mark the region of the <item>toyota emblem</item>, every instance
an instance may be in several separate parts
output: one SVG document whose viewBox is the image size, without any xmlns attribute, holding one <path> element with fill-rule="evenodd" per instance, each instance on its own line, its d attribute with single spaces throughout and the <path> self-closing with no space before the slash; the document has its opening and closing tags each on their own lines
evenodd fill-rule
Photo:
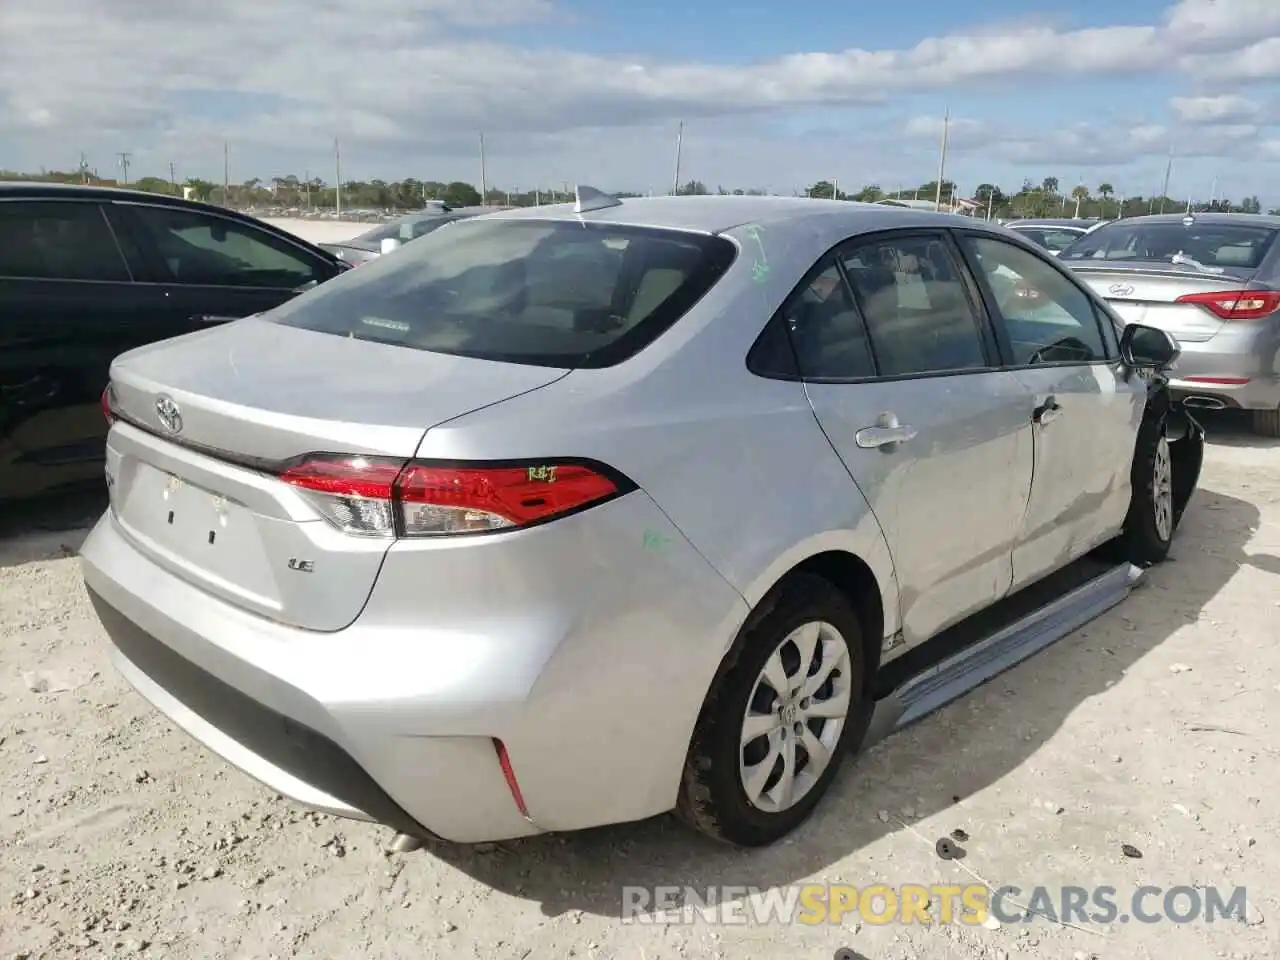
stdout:
<svg viewBox="0 0 1280 960">
<path fill-rule="evenodd" d="M 1108 292 L 1113 295 L 1120 297 L 1126 297 L 1130 295 L 1134 292 L 1134 286 L 1123 283 L 1117 283 L 1110 286 Z"/>
<path fill-rule="evenodd" d="M 183 428 L 183 421 L 180 408 L 170 396 L 163 394 L 156 397 L 155 406 L 156 414 L 162 426 L 171 433 L 179 433 Z"/>
</svg>

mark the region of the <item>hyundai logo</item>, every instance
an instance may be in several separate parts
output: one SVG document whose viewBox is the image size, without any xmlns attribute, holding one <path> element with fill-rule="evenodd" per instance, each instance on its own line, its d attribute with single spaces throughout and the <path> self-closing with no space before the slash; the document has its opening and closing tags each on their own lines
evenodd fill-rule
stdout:
<svg viewBox="0 0 1280 960">
<path fill-rule="evenodd" d="M 163 394 L 156 397 L 155 406 L 156 414 L 162 426 L 171 433 L 179 433 L 183 428 L 183 421 L 180 408 L 170 396 Z"/>
<path fill-rule="evenodd" d="M 1108 292 L 1113 295 L 1120 297 L 1126 297 L 1130 295 L 1134 292 L 1134 286 L 1123 283 L 1116 283 L 1109 287 Z"/>
</svg>

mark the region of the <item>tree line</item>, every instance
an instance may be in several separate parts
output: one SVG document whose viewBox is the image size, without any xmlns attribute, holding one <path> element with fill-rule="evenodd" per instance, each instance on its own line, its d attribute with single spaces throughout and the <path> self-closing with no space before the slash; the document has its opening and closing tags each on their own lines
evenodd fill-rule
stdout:
<svg viewBox="0 0 1280 960">
<path fill-rule="evenodd" d="M 528 206 L 572 200 L 572 186 L 566 182 L 559 189 L 513 190 L 490 186 L 483 195 L 475 185 L 460 181 L 446 182 L 408 178 L 398 181 L 343 181 L 340 195 L 335 185 L 320 178 L 291 175 L 224 184 L 193 177 L 181 181 L 148 176 L 126 183 L 82 169 L 70 172 L 48 171 L 31 174 L 0 170 L 0 179 L 124 186 L 141 191 L 180 196 L 242 209 L 335 210 L 406 211 L 421 209 L 436 200 L 455 206 L 495 205 Z M 965 198 L 978 202 L 980 215 L 996 218 L 1057 217 L 1111 218 L 1186 210 L 1188 201 L 1170 197 L 1118 195 L 1111 183 L 1103 182 L 1092 188 L 1080 185 L 1064 191 L 1058 178 L 1048 176 L 1037 184 L 1027 178 L 1013 193 L 986 181 Z M 941 200 L 947 206 L 962 198 L 954 181 L 944 180 L 940 192 L 936 180 L 911 188 L 887 191 L 874 183 L 848 193 L 825 179 L 810 185 L 802 192 L 809 197 L 867 202 L 891 199 Z M 1193 211 L 1219 210 L 1227 212 L 1262 213 L 1258 196 L 1249 196 L 1235 202 L 1225 197 L 1191 204 Z M 765 189 L 709 187 L 704 181 L 689 180 L 674 192 L 683 195 L 766 195 Z M 643 195 L 632 191 L 614 191 L 619 199 Z"/>
</svg>

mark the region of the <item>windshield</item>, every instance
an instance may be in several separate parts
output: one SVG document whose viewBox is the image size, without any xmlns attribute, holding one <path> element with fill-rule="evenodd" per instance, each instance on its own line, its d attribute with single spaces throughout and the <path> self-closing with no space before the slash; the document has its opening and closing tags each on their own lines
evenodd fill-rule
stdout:
<svg viewBox="0 0 1280 960">
<path fill-rule="evenodd" d="M 421 237 L 456 219 L 443 214 L 431 214 L 422 216 L 403 218 L 382 225 L 359 236 L 358 241 L 374 246 L 380 245 L 383 239 L 398 239 L 404 242 Z"/>
<path fill-rule="evenodd" d="M 736 247 L 726 239 L 682 232 L 572 221 L 468 220 L 342 276 L 264 315 L 268 320 L 294 327 L 428 351 L 511 362 L 570 368 L 608 366 L 631 357 L 677 321 L 720 278 L 736 256 Z"/>
<path fill-rule="evenodd" d="M 1188 258 L 1203 267 L 1257 269 L 1273 243 L 1276 233 L 1272 228 L 1242 224 L 1198 223 L 1186 226 L 1181 223 L 1129 223 L 1119 221 L 1101 227 L 1086 235 L 1061 254 L 1063 260 L 1072 262 L 1085 260 L 1112 261 L 1116 260 L 1172 263 L 1185 262 Z"/>
<path fill-rule="evenodd" d="M 1017 231 L 1045 249 L 1056 252 L 1064 250 L 1082 235 L 1084 231 L 1048 226 L 1050 227 L 1015 227 Z"/>
</svg>

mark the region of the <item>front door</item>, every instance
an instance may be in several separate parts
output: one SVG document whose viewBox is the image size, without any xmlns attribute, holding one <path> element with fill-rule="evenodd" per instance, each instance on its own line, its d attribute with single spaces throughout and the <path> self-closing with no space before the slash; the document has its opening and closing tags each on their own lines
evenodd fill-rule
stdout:
<svg viewBox="0 0 1280 960">
<path fill-rule="evenodd" d="M 808 394 L 818 420 L 875 513 L 890 548 L 900 589 L 902 631 L 907 645 L 919 643 L 1007 594 L 1012 581 L 1012 549 L 1031 486 L 1031 431 L 1022 383 L 995 363 L 995 346 L 972 279 L 964 275 L 953 242 L 941 233 L 893 232 L 840 249 L 811 285 L 792 300 L 789 323 Z"/>
<path fill-rule="evenodd" d="M 196 330 L 268 310 L 334 276 L 338 268 L 303 247 L 242 222 L 200 210 L 145 204 L 116 202 L 107 207 L 110 215 L 140 278 L 149 282 L 160 309 L 167 312 L 174 335 Z"/>
<path fill-rule="evenodd" d="M 1081 283 L 1046 257 L 1014 243 L 973 232 L 962 236 L 962 247 L 980 279 L 1008 364 L 1026 389 L 1034 433 L 1035 479 L 1013 557 L 1014 587 L 1024 586 L 1070 563 L 1115 534 L 1123 522 L 1130 501 L 1130 473 L 1138 424 L 1143 414 L 1147 386 L 1139 378 L 1120 376 L 1116 331 Z"/>
</svg>

